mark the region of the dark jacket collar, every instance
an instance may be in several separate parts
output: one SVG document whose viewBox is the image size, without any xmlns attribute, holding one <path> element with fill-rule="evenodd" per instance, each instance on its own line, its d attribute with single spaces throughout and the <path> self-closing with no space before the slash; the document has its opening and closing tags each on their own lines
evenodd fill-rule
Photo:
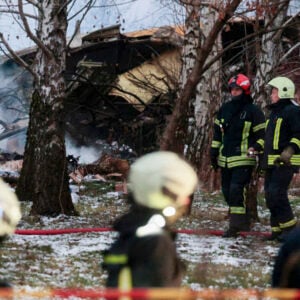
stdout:
<svg viewBox="0 0 300 300">
<path fill-rule="evenodd" d="M 278 102 L 274 103 L 271 104 L 267 106 L 268 109 L 272 111 L 275 111 L 280 110 L 286 106 L 292 103 L 290 99 L 280 99 Z"/>
</svg>

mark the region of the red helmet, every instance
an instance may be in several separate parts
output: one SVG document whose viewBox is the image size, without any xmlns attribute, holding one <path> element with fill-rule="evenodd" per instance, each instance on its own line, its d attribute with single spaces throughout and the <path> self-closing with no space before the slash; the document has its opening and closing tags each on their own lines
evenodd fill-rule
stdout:
<svg viewBox="0 0 300 300">
<path fill-rule="evenodd" d="M 234 87 L 238 87 L 242 89 L 246 95 L 250 95 L 250 88 L 251 84 L 250 83 L 250 79 L 246 76 L 242 74 L 237 74 L 237 75 L 231 78 L 228 83 L 229 90 Z"/>
</svg>

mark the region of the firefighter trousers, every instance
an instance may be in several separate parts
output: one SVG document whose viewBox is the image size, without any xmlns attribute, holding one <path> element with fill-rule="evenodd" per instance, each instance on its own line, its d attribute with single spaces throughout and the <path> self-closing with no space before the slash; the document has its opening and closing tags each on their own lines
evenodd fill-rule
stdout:
<svg viewBox="0 0 300 300">
<path fill-rule="evenodd" d="M 293 176 L 295 169 L 291 166 L 281 166 L 272 168 L 266 170 L 265 177 L 265 181 L 264 185 L 265 193 L 266 204 L 270 212 L 270 224 L 272 228 L 272 231 L 280 231 L 286 229 L 290 227 L 294 227 L 296 223 L 292 209 L 289 202 L 288 195 L 288 188 Z"/>
<path fill-rule="evenodd" d="M 222 190 L 225 200 L 228 205 L 230 209 L 230 213 L 242 214 L 246 214 L 245 191 L 246 186 L 250 183 L 253 166 L 241 166 L 243 167 L 227 168 L 222 168 L 221 171 Z M 233 212 L 236 208 L 238 212 Z"/>
</svg>

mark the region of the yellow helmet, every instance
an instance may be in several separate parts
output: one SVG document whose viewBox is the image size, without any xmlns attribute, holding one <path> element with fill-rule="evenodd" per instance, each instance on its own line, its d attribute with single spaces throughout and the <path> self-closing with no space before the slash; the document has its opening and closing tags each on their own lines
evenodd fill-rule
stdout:
<svg viewBox="0 0 300 300">
<path fill-rule="evenodd" d="M 179 207 L 185 204 L 185 199 L 193 193 L 198 183 L 198 178 L 193 168 L 183 159 L 173 152 L 163 151 L 159 151 L 147 154 L 136 160 L 130 167 L 128 182 L 128 189 L 132 192 L 135 202 L 147 207 L 161 210 L 169 206 Z M 162 191 L 165 187 L 172 195 L 168 195 Z M 175 195 L 175 199 L 171 196 Z"/>
<path fill-rule="evenodd" d="M 277 77 L 268 82 L 268 86 L 269 85 L 278 89 L 278 95 L 280 99 L 287 98 L 294 98 L 295 94 L 295 86 L 293 82 L 289 78 L 279 76 L 281 77 Z"/>
<path fill-rule="evenodd" d="M 6 183 L 4 183 L 0 178 L 0 236 L 5 236 L 5 235 L 13 233 L 17 225 L 21 218 L 21 214 L 20 205 L 18 200 L 15 194 Z"/>
</svg>

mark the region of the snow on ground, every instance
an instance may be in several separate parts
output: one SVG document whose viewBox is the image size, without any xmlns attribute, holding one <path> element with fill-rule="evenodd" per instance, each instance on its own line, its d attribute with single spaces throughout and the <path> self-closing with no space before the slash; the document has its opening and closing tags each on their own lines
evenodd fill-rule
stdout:
<svg viewBox="0 0 300 300">
<path fill-rule="evenodd" d="M 83 288 L 94 287 L 104 287 L 106 275 L 101 268 L 102 256 L 101 252 L 109 247 L 116 235 L 116 232 L 94 232 L 58 235 L 24 235 L 14 234 L 5 242 L 1 250 L 0 269 L 0 278 L 5 277 L 18 288 L 34 289 L 40 287 L 79 287 Z M 178 252 L 187 267 L 187 274 L 184 278 L 183 285 L 194 289 L 209 288 L 265 288 L 270 287 L 270 278 L 274 259 L 281 244 L 263 241 L 260 237 L 249 236 L 245 238 L 241 237 L 234 239 L 224 239 L 218 236 L 187 234 L 179 233 L 177 237 Z M 122 194 L 111 191 L 95 197 L 85 195 L 86 189 L 71 184 L 73 200 L 78 209 L 89 209 L 81 213 L 80 217 L 70 217 L 61 215 L 56 218 L 50 218 L 42 217 L 37 219 L 24 215 L 17 229 L 85 228 L 90 227 L 110 227 L 115 217 L 123 212 L 127 207 Z M 191 216 L 179 222 L 178 228 L 184 229 L 225 229 L 227 221 L 223 216 L 227 209 L 222 201 L 217 203 L 202 196 L 200 191 L 194 201 Z M 258 222 L 255 226 L 256 231 L 266 231 L 268 227 Z M 264 219 L 265 211 L 259 207 L 259 212 Z"/>
</svg>

